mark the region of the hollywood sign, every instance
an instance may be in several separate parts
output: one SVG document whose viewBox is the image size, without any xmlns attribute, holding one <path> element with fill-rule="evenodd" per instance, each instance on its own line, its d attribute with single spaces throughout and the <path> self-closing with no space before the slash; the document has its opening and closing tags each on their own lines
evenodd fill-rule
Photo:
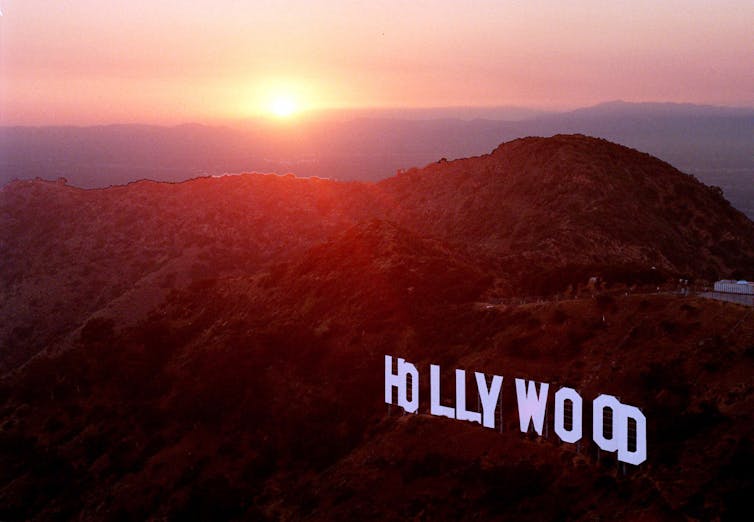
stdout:
<svg viewBox="0 0 754 522">
<path fill-rule="evenodd" d="M 617 459 L 636 466 L 646 460 L 647 453 L 646 434 L 646 418 L 637 407 L 621 403 L 619 399 L 611 395 L 601 394 L 592 401 L 592 439 L 599 448 L 608 452 L 617 452 Z M 441 404 L 440 366 L 430 364 L 430 415 L 478 423 L 488 428 L 495 428 L 495 412 L 501 397 L 503 376 L 493 375 L 490 384 L 485 373 L 474 372 L 481 412 L 469 409 L 466 394 L 467 389 L 466 372 L 460 369 L 455 369 L 455 407 Z M 409 413 L 417 413 L 419 405 L 419 373 L 415 365 L 401 358 L 397 358 L 397 372 L 393 372 L 393 356 L 385 355 L 385 402 L 393 405 L 393 390 L 397 392 L 397 405 Z M 568 387 L 561 387 L 554 395 L 554 409 L 553 430 L 561 440 L 568 443 L 575 443 L 581 440 L 583 428 L 583 399 L 577 391 Z M 532 424 L 537 434 L 542 435 L 547 406 L 549 383 L 539 383 L 539 392 L 536 382 L 515 378 L 520 432 L 527 433 Z M 605 417 L 611 418 L 610 436 L 605 435 Z M 612 412 L 612 417 L 604 415 L 608 409 Z"/>
</svg>

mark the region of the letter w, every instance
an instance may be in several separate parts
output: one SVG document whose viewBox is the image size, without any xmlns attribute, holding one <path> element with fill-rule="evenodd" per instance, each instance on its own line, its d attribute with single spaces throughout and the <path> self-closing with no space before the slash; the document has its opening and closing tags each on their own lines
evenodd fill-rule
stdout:
<svg viewBox="0 0 754 522">
<path fill-rule="evenodd" d="M 519 414 L 520 429 L 523 434 L 527 432 L 531 421 L 538 435 L 542 435 L 549 384 L 545 383 L 540 383 L 540 391 L 537 395 L 535 381 L 526 381 L 519 378 L 515 379 Z"/>
</svg>

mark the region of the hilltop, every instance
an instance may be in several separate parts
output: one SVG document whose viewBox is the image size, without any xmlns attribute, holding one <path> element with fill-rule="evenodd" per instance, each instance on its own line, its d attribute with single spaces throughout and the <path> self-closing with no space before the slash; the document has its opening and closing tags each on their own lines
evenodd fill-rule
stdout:
<svg viewBox="0 0 754 522">
<path fill-rule="evenodd" d="M 386 205 L 398 221 L 441 238 L 462 244 L 495 258 L 520 280 L 517 292 L 546 293 L 561 290 L 555 286 L 589 273 L 622 272 L 622 278 L 640 277 L 653 266 L 669 275 L 713 279 L 723 273 L 736 273 L 743 277 L 754 265 L 754 224 L 724 200 L 717 190 L 649 155 L 596 138 L 577 135 L 559 135 L 549 138 L 524 138 L 503 144 L 488 155 L 449 162 L 443 161 L 399 175 L 377 184 L 395 203 Z"/>
<path fill-rule="evenodd" d="M 560 113 L 550 113 L 494 107 L 399 111 L 386 109 L 309 114 L 289 126 L 256 120 L 228 122 L 227 126 L 193 124 L 168 127 L 141 125 L 106 125 L 87 127 L 0 127 L 0 186 L 14 179 L 66 177 L 73 186 L 100 188 L 147 178 L 159 181 L 181 181 L 205 175 L 220 175 L 230 172 L 294 172 L 300 176 L 332 177 L 341 180 L 376 181 L 391 177 L 398 169 L 423 165 L 443 157 L 451 159 L 478 156 L 489 152 L 502 142 L 525 136 L 550 136 L 557 133 L 598 136 L 651 154 L 687 172 L 695 174 L 706 184 L 720 186 L 731 204 L 754 220 L 754 139 L 754 110 L 750 108 L 717 107 L 666 103 L 630 103 L 617 101 Z"/>
<path fill-rule="evenodd" d="M 728 204 L 716 190 L 646 154 L 595 138 L 557 135 L 551 138 L 526 138 L 503 144 L 488 155 L 414 168 L 375 184 L 256 174 L 200 178 L 176 184 L 145 181 L 104 189 L 82 190 L 61 182 L 17 181 L 0 189 L 0 241 L 6 253 L 0 261 L 1 314 L 5 319 L 0 327 L 0 342 L 3 346 L 0 368 L 15 368 L 39 351 L 69 338 L 92 317 L 114 317 L 125 325 L 135 324 L 170 292 L 202 279 L 253 274 L 275 263 L 286 262 L 356 226 L 374 220 L 395 224 L 404 243 L 428 241 L 451 259 L 462 259 L 486 275 L 488 296 L 504 297 L 565 294 L 595 275 L 613 284 L 655 284 L 678 277 L 712 280 L 722 277 L 746 278 L 754 266 L 754 224 Z"/>
</svg>

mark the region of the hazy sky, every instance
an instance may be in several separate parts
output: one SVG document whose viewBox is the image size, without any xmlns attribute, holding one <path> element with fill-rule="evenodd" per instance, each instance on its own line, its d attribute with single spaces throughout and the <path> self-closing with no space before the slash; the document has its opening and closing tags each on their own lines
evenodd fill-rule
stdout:
<svg viewBox="0 0 754 522">
<path fill-rule="evenodd" d="M 663 0 L 516 1 L 508 0 L 317 1 L 211 0 L 204 1 L 114 0 L 0 0 L 0 124 L 80 124 L 118 122 L 178 123 L 264 115 L 277 100 L 306 110 L 333 107 L 404 107 L 518 105 L 546 108 L 572 108 L 614 99 L 633 101 L 667 101 L 754 106 L 754 3 L 750 0 L 729 1 Z"/>
</svg>

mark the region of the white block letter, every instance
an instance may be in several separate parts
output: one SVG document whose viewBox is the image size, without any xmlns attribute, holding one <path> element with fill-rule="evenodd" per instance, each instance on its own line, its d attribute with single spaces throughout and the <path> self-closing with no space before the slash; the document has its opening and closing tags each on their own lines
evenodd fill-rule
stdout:
<svg viewBox="0 0 754 522">
<path fill-rule="evenodd" d="M 385 402 L 392 405 L 392 387 L 397 388 L 398 394 L 398 405 L 404 408 L 406 412 L 412 413 L 418 410 L 419 397 L 418 396 L 418 380 L 419 378 L 418 371 L 412 363 L 407 363 L 403 358 L 398 358 L 398 375 L 392 373 L 392 357 L 386 354 L 385 359 Z M 407 375 L 411 375 L 412 379 L 411 394 L 411 400 L 409 401 L 407 395 Z"/>
<path fill-rule="evenodd" d="M 618 450 L 619 445 L 619 441 L 616 435 L 616 418 L 620 413 L 621 403 L 615 396 L 602 394 L 593 401 L 593 431 L 592 438 L 599 448 L 605 451 L 614 452 Z M 612 409 L 612 424 L 611 429 L 612 433 L 612 437 L 608 439 L 604 437 L 603 428 L 603 413 L 606 408 Z"/>
<path fill-rule="evenodd" d="M 555 395 L 554 416 L 554 429 L 556 433 L 563 442 L 574 443 L 581 439 L 582 435 L 582 397 L 572 388 L 565 387 L 558 390 Z M 567 400 L 571 402 L 572 420 L 572 425 L 570 430 L 566 430 L 564 421 L 565 401 Z"/>
<path fill-rule="evenodd" d="M 620 436 L 620 442 L 618 450 L 618 459 L 629 464 L 638 465 L 645 461 L 647 457 L 646 436 L 646 418 L 640 410 L 633 406 L 621 404 L 621 412 L 617 424 L 617 432 Z M 628 444 L 628 418 L 635 420 L 636 426 L 636 447 L 634 451 L 629 451 Z"/>
<path fill-rule="evenodd" d="M 475 376 L 478 390 L 482 406 L 483 416 L 483 426 L 494 429 L 495 425 L 495 411 L 498 401 L 503 380 L 503 376 L 494 375 L 488 390 L 484 373 L 475 372 Z"/>
<path fill-rule="evenodd" d="M 541 383 L 539 395 L 537 395 L 535 381 L 528 381 L 528 387 L 524 379 L 515 379 L 519 414 L 520 428 L 521 432 L 527 433 L 530 422 L 533 422 L 536 432 L 541 436 L 544 421 L 549 383 Z"/>
<path fill-rule="evenodd" d="M 465 420 L 478 423 L 481 423 L 481 413 L 477 412 L 469 411 L 466 408 L 466 385 L 465 370 L 455 369 L 456 383 L 456 418 L 459 420 Z"/>
<path fill-rule="evenodd" d="M 432 415 L 441 416 L 449 418 L 455 418 L 455 412 L 454 408 L 441 405 L 440 366 L 436 365 L 430 365 L 430 386 L 431 390 L 430 403 L 431 408 L 430 412 Z"/>
</svg>

